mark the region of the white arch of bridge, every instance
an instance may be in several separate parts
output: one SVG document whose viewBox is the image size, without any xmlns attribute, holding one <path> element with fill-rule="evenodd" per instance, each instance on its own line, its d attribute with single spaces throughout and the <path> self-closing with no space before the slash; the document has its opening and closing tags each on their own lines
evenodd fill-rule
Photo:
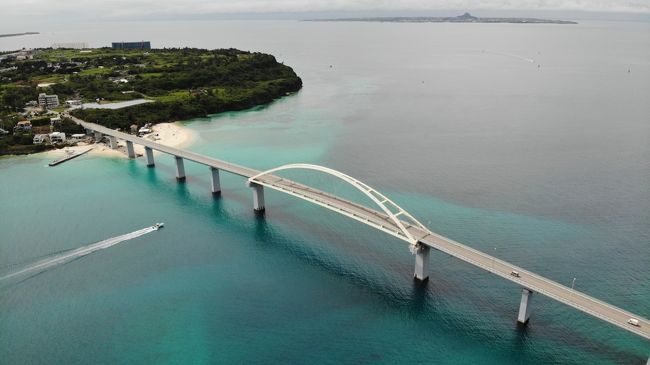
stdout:
<svg viewBox="0 0 650 365">
<path fill-rule="evenodd" d="M 403 216 L 407 218 L 410 224 L 418 227 L 426 232 L 430 232 L 428 228 L 421 223 L 410 214 L 390 199 L 373 188 L 353 177 L 333 169 L 322 166 L 310 164 L 287 164 L 260 173 L 249 178 L 247 182 L 269 186 L 258 178 L 280 171 L 296 169 L 319 171 L 335 177 L 346 182 L 354 187 L 372 200 L 391 220 L 400 231 L 404 237 L 398 237 L 408 242 L 415 247 L 417 243 L 417 239 L 408 231 L 399 217 Z M 365 223 L 376 228 L 379 228 L 366 222 Z"/>
</svg>

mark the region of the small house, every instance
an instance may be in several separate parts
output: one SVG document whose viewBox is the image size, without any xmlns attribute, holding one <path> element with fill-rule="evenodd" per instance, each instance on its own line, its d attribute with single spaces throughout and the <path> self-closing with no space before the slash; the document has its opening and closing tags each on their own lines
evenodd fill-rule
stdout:
<svg viewBox="0 0 650 365">
<path fill-rule="evenodd" d="M 33 138 L 33 144 L 38 145 L 42 144 L 46 142 L 47 142 L 48 136 L 47 134 L 36 134 Z"/>
<path fill-rule="evenodd" d="M 14 131 L 31 131 L 32 127 L 32 125 L 30 121 L 19 121 L 15 127 L 14 126 Z"/>
<path fill-rule="evenodd" d="M 71 140 L 76 141 L 81 141 L 85 139 L 86 137 L 86 135 L 84 134 L 72 134 L 71 136 Z"/>
<path fill-rule="evenodd" d="M 148 134 L 153 132 L 150 128 L 144 127 L 143 127 L 139 129 L 138 132 L 139 135 L 143 135 Z"/>
<path fill-rule="evenodd" d="M 54 132 L 49 135 L 51 143 L 62 143 L 66 141 L 66 134 L 62 132 Z"/>
<path fill-rule="evenodd" d="M 53 117 L 51 118 L 50 119 L 50 124 L 52 125 L 56 124 L 60 124 L 61 122 L 61 118 L 59 117 Z"/>
</svg>

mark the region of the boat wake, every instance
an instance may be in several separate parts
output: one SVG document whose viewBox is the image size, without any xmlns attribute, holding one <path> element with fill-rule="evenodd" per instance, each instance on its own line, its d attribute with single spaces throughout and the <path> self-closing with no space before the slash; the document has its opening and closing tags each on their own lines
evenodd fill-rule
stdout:
<svg viewBox="0 0 650 365">
<path fill-rule="evenodd" d="M 46 259 L 38 261 L 16 271 L 0 277 L 0 282 L 13 278 L 20 277 L 27 274 L 33 274 L 41 272 L 56 266 L 61 265 L 90 254 L 99 250 L 105 249 L 125 241 L 136 238 L 155 231 L 160 228 L 159 224 L 115 237 L 68 251 Z"/>
<path fill-rule="evenodd" d="M 529 58 L 522 56 L 514 54 L 505 53 L 501 52 L 489 51 L 483 50 L 483 53 L 485 53 L 503 56 L 521 60 L 530 63 L 534 63 L 534 59 Z"/>
</svg>

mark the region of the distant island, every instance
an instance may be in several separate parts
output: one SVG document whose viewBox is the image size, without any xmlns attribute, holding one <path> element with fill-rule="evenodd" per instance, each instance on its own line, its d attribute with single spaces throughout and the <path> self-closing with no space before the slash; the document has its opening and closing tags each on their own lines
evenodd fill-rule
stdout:
<svg viewBox="0 0 650 365">
<path fill-rule="evenodd" d="M 17 36 L 30 35 L 41 34 L 38 32 L 25 32 L 23 33 L 4 34 L 0 34 L 0 37 L 12 37 Z"/>
<path fill-rule="evenodd" d="M 39 140 L 38 136 L 59 132 L 69 135 L 83 133 L 83 129 L 65 117 L 68 113 L 83 120 L 126 131 L 145 125 L 202 117 L 216 113 L 241 110 L 265 104 L 301 89 L 302 81 L 290 67 L 278 62 L 273 55 L 229 49 L 212 50 L 189 48 L 163 49 L 121 49 L 109 48 L 87 49 L 26 49 L 11 53 L 0 53 L 0 154 L 22 154 L 36 152 L 54 147 Z"/>
<path fill-rule="evenodd" d="M 504 23 L 527 24 L 579 24 L 573 21 L 554 20 L 531 18 L 494 18 L 496 17 L 482 18 L 476 17 L 466 12 L 462 15 L 454 17 L 374 17 L 352 18 L 317 19 L 309 19 L 305 21 L 350 22 L 386 22 L 409 23 Z"/>
</svg>

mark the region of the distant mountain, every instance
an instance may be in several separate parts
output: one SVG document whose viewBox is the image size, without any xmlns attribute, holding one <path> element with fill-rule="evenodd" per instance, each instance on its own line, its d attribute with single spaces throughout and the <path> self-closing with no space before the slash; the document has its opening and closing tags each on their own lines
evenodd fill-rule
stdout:
<svg viewBox="0 0 650 365">
<path fill-rule="evenodd" d="M 354 18 L 315 19 L 310 19 L 306 21 L 344 21 L 367 22 L 390 22 L 413 23 L 509 23 L 526 24 L 530 23 L 535 24 L 579 24 L 573 21 L 553 20 L 533 18 L 494 18 L 496 17 L 482 18 L 476 17 L 467 12 L 463 14 L 455 17 L 376 17 Z"/>
</svg>

